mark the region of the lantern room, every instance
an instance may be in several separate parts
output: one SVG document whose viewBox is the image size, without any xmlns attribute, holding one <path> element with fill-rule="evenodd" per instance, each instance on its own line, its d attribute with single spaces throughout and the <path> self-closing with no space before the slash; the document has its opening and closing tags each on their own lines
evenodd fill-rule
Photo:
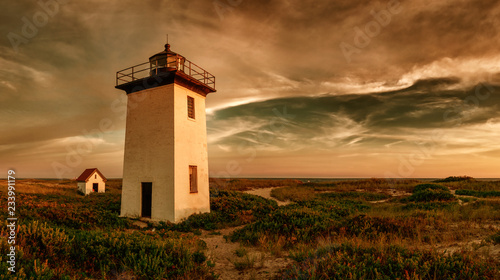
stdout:
<svg viewBox="0 0 500 280">
<path fill-rule="evenodd" d="M 183 56 L 176 53 L 170 50 L 170 44 L 165 44 L 165 50 L 152 56 L 149 58 L 150 66 L 150 75 L 158 75 L 161 73 L 173 71 L 175 70 L 184 71 L 185 58 Z"/>
</svg>

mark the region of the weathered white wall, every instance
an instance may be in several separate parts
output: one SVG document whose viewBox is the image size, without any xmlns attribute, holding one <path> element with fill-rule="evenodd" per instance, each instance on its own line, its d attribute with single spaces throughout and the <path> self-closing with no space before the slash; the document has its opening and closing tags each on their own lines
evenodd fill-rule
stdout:
<svg viewBox="0 0 500 280">
<path fill-rule="evenodd" d="M 207 149 L 206 123 L 205 106 L 205 97 L 176 84 L 175 87 L 175 160 L 175 199 L 176 203 L 175 208 L 175 223 L 189 216 L 194 213 L 199 213 L 210 212 L 208 170 Z M 190 193 L 189 172 L 189 165 L 197 165 L 198 187 L 198 193 Z M 195 104 L 195 119 L 189 119 L 187 109 L 187 97 L 188 95 L 194 98 Z"/>
<path fill-rule="evenodd" d="M 128 94 L 128 98 L 123 179 L 121 212 L 122 216 L 136 217 L 141 215 L 141 182 L 152 182 L 152 219 L 177 222 L 194 213 L 210 212 L 209 197 L 205 106 L 205 97 L 178 85 L 171 84 Z M 196 165 L 198 174 L 198 193 L 191 194 L 189 183 L 189 165 Z M 187 94 L 195 99 L 195 120 L 189 119 L 187 115 Z"/>
<path fill-rule="evenodd" d="M 174 150 L 174 119 L 173 84 L 163 86 L 128 94 L 127 114 L 122 191 L 121 215 L 134 217 L 141 216 L 141 182 L 152 182 L 152 219 L 174 221 L 174 215 Z"/>
<path fill-rule="evenodd" d="M 93 192 L 93 183 L 98 183 L 98 192 L 101 193 L 105 192 L 105 183 L 100 175 L 95 172 L 90 176 L 90 177 L 86 184 L 86 190 L 85 194 L 89 194 Z"/>
</svg>

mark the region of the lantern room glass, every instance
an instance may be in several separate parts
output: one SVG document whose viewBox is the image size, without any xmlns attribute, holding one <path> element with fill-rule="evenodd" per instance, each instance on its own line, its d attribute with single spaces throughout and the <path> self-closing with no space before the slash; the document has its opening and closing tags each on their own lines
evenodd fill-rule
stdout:
<svg viewBox="0 0 500 280">
<path fill-rule="evenodd" d="M 183 71 L 184 73 L 184 67 L 185 59 L 182 55 L 167 53 L 165 54 L 160 54 L 155 56 L 150 59 L 150 65 L 151 75 L 157 75 L 163 72 L 168 72 L 176 70 Z"/>
</svg>

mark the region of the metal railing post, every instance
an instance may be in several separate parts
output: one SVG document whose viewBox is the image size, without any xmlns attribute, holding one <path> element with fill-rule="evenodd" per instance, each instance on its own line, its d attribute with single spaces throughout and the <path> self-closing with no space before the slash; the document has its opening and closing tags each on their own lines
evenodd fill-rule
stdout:
<svg viewBox="0 0 500 280">
<path fill-rule="evenodd" d="M 155 74 L 158 75 L 160 71 L 159 64 L 162 62 L 157 59 L 153 63 L 149 61 L 144 63 L 138 64 L 116 72 L 115 78 L 116 82 L 115 81 L 116 86 L 132 82 L 141 79 L 141 77 L 146 77 L 151 76 Z M 175 61 L 171 61 L 170 65 L 167 59 L 164 60 L 166 68 L 172 67 L 177 69 L 177 70 L 181 69 L 185 75 L 189 75 L 193 79 L 215 89 L 215 77 L 211 74 L 202 68 L 188 60 L 182 60 L 183 57 L 177 56 Z M 145 75 L 140 73 L 144 71 L 150 71 Z M 136 68 L 140 67 L 139 68 L 136 74 Z M 190 69 L 186 72 L 186 67 Z"/>
</svg>

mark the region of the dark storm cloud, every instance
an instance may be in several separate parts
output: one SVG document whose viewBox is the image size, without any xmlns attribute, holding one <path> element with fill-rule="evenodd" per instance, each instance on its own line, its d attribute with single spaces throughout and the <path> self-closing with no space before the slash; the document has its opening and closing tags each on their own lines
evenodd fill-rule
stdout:
<svg viewBox="0 0 500 280">
<path fill-rule="evenodd" d="M 474 87 L 457 90 L 446 88 L 460 82 L 455 78 L 444 78 L 440 79 L 422 80 L 405 89 L 396 91 L 358 95 L 351 94 L 337 96 L 327 95 L 316 97 L 295 97 L 275 99 L 242 105 L 217 111 L 208 119 L 209 135 L 217 135 L 221 128 L 241 128 L 236 133 L 215 139 L 211 144 L 229 146 L 235 150 L 239 146 L 258 146 L 262 144 L 265 149 L 270 143 L 261 139 L 273 138 L 272 144 L 277 148 L 286 150 L 291 147 L 316 148 L 340 147 L 358 142 L 368 147 L 399 141 L 406 141 L 417 136 L 420 130 L 431 129 L 449 129 L 484 124 L 493 119 L 500 117 L 500 94 L 500 87 L 487 84 L 480 84 Z M 248 119 L 248 123 L 240 121 Z M 285 140 L 280 140 L 283 135 Z"/>
</svg>

